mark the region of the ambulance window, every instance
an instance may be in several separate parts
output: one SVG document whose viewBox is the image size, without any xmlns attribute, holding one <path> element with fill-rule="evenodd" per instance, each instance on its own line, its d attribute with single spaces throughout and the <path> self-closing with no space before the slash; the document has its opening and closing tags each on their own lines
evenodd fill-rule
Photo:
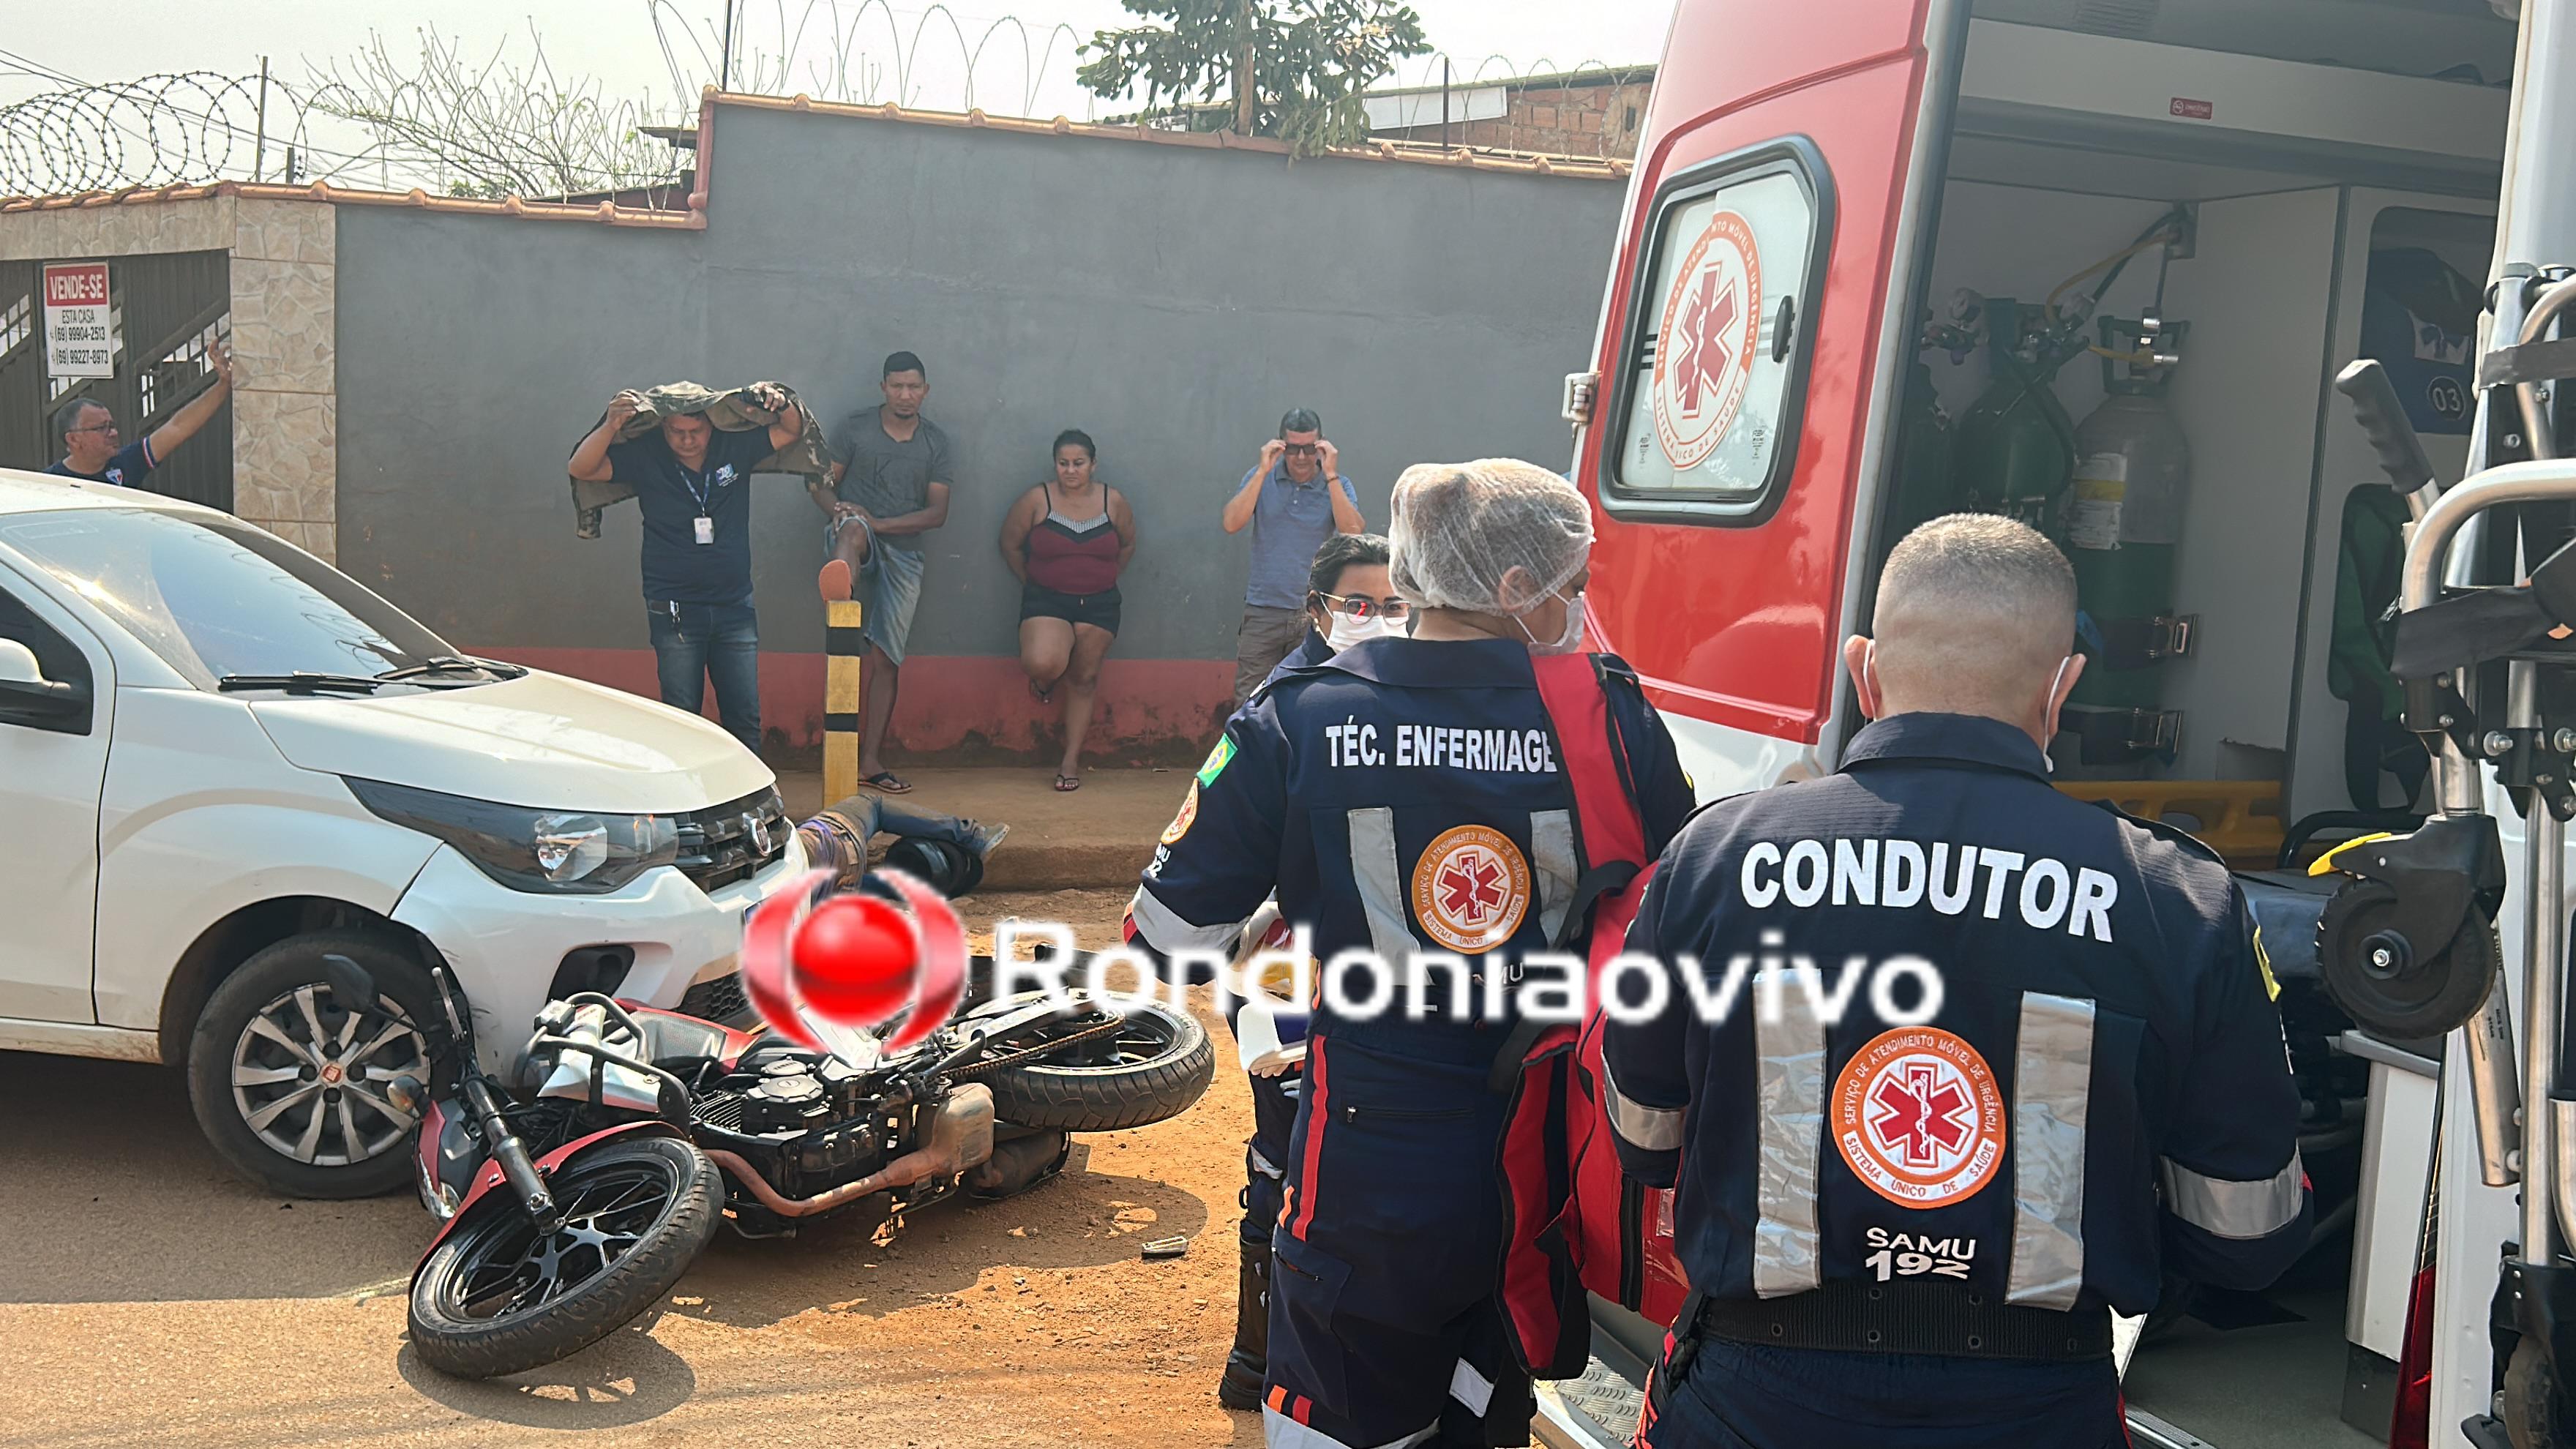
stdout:
<svg viewBox="0 0 2576 1449">
<path fill-rule="evenodd" d="M 1617 411 L 1603 501 L 1611 514 L 1724 524 L 1752 524 L 1768 516 L 1790 473 L 1809 358 L 1808 341 L 1828 229 L 1821 157 L 1803 141 L 1770 144 L 1674 179 L 1658 201 L 1649 252 L 1633 284 L 1624 366 L 1612 383 Z"/>
</svg>

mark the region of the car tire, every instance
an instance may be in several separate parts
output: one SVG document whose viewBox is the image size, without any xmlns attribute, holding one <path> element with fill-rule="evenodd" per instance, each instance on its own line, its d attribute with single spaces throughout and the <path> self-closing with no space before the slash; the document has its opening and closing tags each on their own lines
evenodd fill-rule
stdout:
<svg viewBox="0 0 2576 1449">
<path fill-rule="evenodd" d="M 259 951 L 219 983 L 199 1015 L 186 1061 L 191 1104 L 206 1138 L 226 1165 L 245 1180 L 282 1195 L 310 1199 L 348 1199 L 383 1195 L 411 1183 L 417 1122 L 390 1104 L 383 1084 L 404 1074 L 430 1085 L 427 1024 L 440 1019 L 436 990 L 427 971 L 398 943 L 360 932 L 321 932 L 293 937 Z M 325 956 L 346 955 L 372 975 L 379 996 L 351 1028 L 349 1007 L 336 999 L 325 972 Z"/>
</svg>

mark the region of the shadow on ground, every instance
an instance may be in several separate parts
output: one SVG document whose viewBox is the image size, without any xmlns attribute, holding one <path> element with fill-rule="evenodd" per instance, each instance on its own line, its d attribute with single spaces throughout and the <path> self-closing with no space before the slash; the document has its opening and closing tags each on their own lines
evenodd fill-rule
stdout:
<svg viewBox="0 0 2576 1449">
<path fill-rule="evenodd" d="M 201 1137 L 180 1072 L 156 1066 L 0 1051 L 0 1223 L 0 1303 L 84 1303 L 347 1296 L 407 1278 L 434 1225 L 411 1193 L 349 1203 L 279 1199 L 231 1174 Z"/>
</svg>

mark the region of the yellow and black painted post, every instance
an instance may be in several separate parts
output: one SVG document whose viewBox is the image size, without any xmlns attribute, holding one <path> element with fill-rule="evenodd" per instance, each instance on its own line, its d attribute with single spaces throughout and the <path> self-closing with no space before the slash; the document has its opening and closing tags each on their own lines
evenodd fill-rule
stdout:
<svg viewBox="0 0 2576 1449">
<path fill-rule="evenodd" d="M 856 600 L 826 600 L 826 668 L 823 749 L 823 800 L 827 807 L 854 795 L 859 788 L 862 646 L 862 604 Z"/>
</svg>

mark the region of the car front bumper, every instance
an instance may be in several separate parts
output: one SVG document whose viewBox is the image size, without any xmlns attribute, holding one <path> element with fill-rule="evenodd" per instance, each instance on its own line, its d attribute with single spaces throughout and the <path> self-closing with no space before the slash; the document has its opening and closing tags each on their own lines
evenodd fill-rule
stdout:
<svg viewBox="0 0 2576 1449">
<path fill-rule="evenodd" d="M 707 894 L 675 867 L 657 868 L 609 895 L 553 895 L 514 890 L 493 880 L 451 847 L 441 846 L 419 873 L 392 913 L 394 919 L 422 933 L 440 951 L 470 1005 L 480 1064 L 505 1079 L 524 1053 L 536 1015 L 567 952 L 589 947 L 630 947 L 635 959 L 614 994 L 658 1007 L 675 1008 L 693 986 L 736 974 L 746 917 L 753 908 L 797 879 L 808 867 L 802 839 L 792 834 L 783 854 L 757 875 Z"/>
</svg>

